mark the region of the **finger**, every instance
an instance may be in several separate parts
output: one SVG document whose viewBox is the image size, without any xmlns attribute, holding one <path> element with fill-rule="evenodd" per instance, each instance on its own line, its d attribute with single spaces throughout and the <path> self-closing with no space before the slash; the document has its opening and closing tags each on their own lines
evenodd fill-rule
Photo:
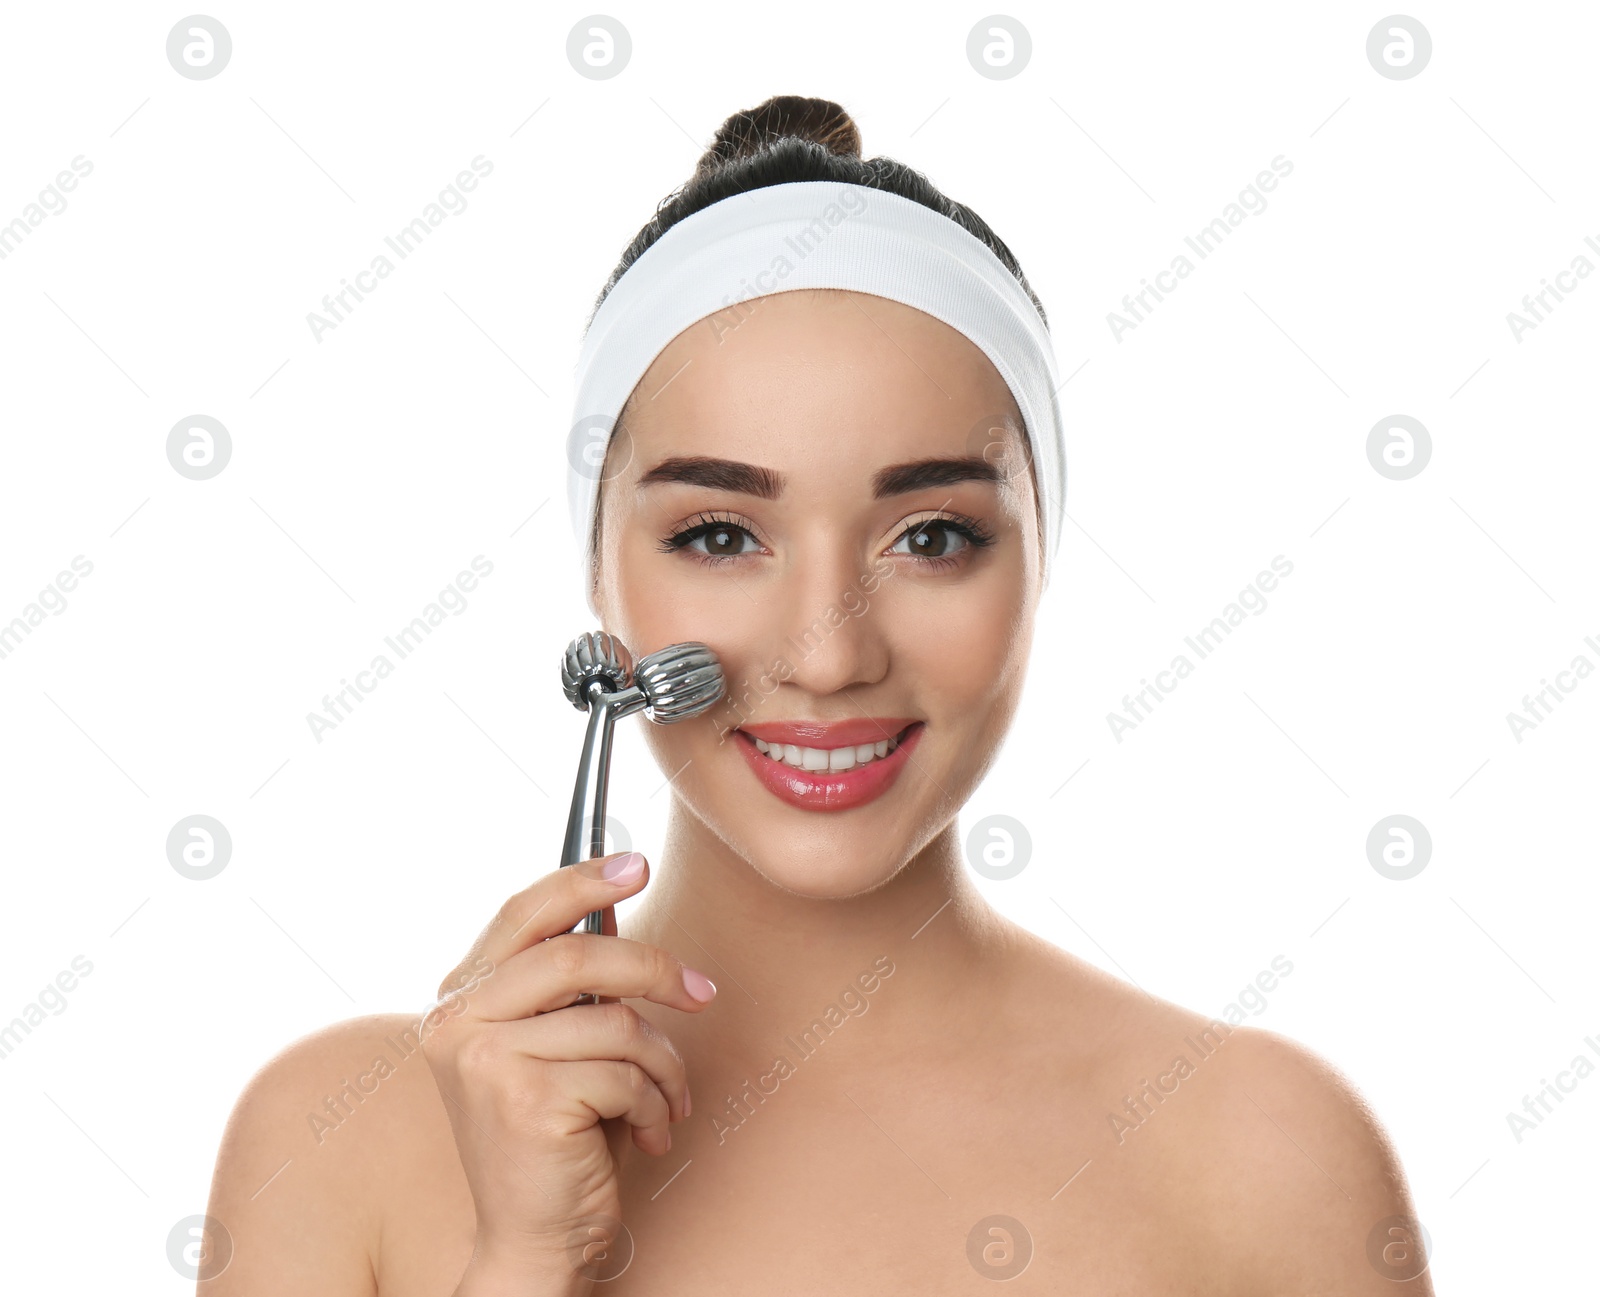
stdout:
<svg viewBox="0 0 1600 1297">
<path fill-rule="evenodd" d="M 649 867 L 641 855 L 638 875 L 616 884 L 599 876 L 607 865 L 639 853 L 615 853 L 570 866 L 560 867 L 536 879 L 532 885 L 508 898 L 479 936 L 463 961 L 440 985 L 440 996 L 460 983 L 462 970 L 484 966 L 494 967 L 524 949 L 558 933 L 570 932 L 590 911 L 602 910 L 639 891 L 649 879 Z"/>
<path fill-rule="evenodd" d="M 602 912 L 602 935 L 613 936 L 619 935 L 614 905 L 605 908 Z M 608 997 L 602 996 L 597 999 L 596 1003 L 620 1003 L 619 999 L 614 996 Z"/>
<path fill-rule="evenodd" d="M 567 1011 L 511 1021 L 486 1024 L 480 1029 L 492 1032 L 499 1048 L 529 1057 L 561 1062 L 595 1060 L 631 1062 L 645 1072 L 668 1099 L 671 1121 L 681 1121 L 687 1114 L 687 1076 L 684 1058 L 668 1038 L 636 1010 L 619 1002 L 600 1005 L 574 1005 Z"/>
<path fill-rule="evenodd" d="M 714 983 L 659 947 L 615 936 L 580 933 L 559 934 L 512 956 L 476 985 L 464 1011 L 479 1021 L 500 1021 L 532 1017 L 574 1005 L 581 993 L 595 993 L 602 997 L 642 998 L 687 1012 L 701 1011 L 715 994 Z M 692 989 L 710 990 L 705 1000 L 696 997 Z"/>
<path fill-rule="evenodd" d="M 623 1118 L 634 1130 L 635 1142 L 645 1151 L 664 1153 L 670 1143 L 669 1123 L 672 1115 L 667 1099 L 652 1079 L 634 1063 L 591 1059 L 557 1063 L 550 1082 L 569 1105 L 575 1121 L 583 1121 L 572 1133 L 596 1123 L 584 1120 L 580 1108 L 595 1118 Z"/>
</svg>

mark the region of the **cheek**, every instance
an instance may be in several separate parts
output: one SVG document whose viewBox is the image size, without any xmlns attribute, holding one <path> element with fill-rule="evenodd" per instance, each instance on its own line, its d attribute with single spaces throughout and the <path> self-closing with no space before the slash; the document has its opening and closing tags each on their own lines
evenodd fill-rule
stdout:
<svg viewBox="0 0 1600 1297">
<path fill-rule="evenodd" d="M 959 706 L 973 706 L 995 698 L 1025 667 L 1032 626 L 1031 610 L 1021 596 L 1020 575 L 998 569 L 960 589 L 924 601 L 901 599 L 888 611 L 890 634 L 897 660 L 916 681 Z"/>
<path fill-rule="evenodd" d="M 635 651 L 635 642 L 652 648 L 683 641 L 707 639 L 706 628 L 727 625 L 731 614 L 751 609 L 750 598 L 728 579 L 708 579 L 698 564 L 682 555 L 660 554 L 656 536 L 631 525 L 632 519 L 614 528 L 604 543 L 604 562 L 600 580 L 607 609 L 616 625 L 607 626 Z"/>
</svg>

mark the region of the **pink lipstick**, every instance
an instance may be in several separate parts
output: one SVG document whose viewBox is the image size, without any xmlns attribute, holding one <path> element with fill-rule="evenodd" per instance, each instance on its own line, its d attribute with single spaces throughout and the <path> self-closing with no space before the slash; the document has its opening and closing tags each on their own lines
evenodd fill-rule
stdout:
<svg viewBox="0 0 1600 1297">
<path fill-rule="evenodd" d="M 892 786 L 904 768 L 926 725 L 912 718 L 858 718 L 834 722 L 763 722 L 733 730 L 734 742 L 758 779 L 777 797 L 800 810 L 841 811 L 864 805 L 882 795 Z M 768 751 L 764 752 L 756 745 L 759 738 Z"/>
</svg>

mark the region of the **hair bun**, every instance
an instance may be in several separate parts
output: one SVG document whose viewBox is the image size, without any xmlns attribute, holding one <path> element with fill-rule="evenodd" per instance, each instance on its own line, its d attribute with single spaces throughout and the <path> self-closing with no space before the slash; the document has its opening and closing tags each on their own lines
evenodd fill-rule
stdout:
<svg viewBox="0 0 1600 1297">
<path fill-rule="evenodd" d="M 784 94 L 770 98 L 754 108 L 733 113 L 724 121 L 696 168 L 696 179 L 740 159 L 753 156 L 772 144 L 787 138 L 801 138 L 822 146 L 831 154 L 861 158 L 862 144 L 858 128 L 844 107 L 830 100 Z"/>
</svg>

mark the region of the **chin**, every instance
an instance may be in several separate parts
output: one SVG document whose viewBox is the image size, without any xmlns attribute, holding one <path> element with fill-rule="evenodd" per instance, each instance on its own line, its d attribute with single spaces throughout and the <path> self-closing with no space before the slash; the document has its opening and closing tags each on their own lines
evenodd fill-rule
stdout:
<svg viewBox="0 0 1600 1297">
<path fill-rule="evenodd" d="M 855 835 L 832 833 L 808 844 L 785 845 L 780 838 L 769 834 L 760 847 L 739 851 L 753 870 L 776 887 L 795 895 L 816 900 L 845 900 L 870 891 L 890 881 L 910 859 L 904 855 L 885 856 L 854 840 Z M 881 834 L 871 836 L 881 843 Z"/>
<path fill-rule="evenodd" d="M 720 835 L 756 874 L 783 891 L 813 900 L 845 900 L 865 895 L 890 883 L 912 862 L 940 829 L 928 807 L 908 805 L 894 807 L 881 803 L 838 814 L 821 814 L 788 808 L 757 789 L 764 801 L 729 803 L 707 808 L 724 827 Z"/>
</svg>

